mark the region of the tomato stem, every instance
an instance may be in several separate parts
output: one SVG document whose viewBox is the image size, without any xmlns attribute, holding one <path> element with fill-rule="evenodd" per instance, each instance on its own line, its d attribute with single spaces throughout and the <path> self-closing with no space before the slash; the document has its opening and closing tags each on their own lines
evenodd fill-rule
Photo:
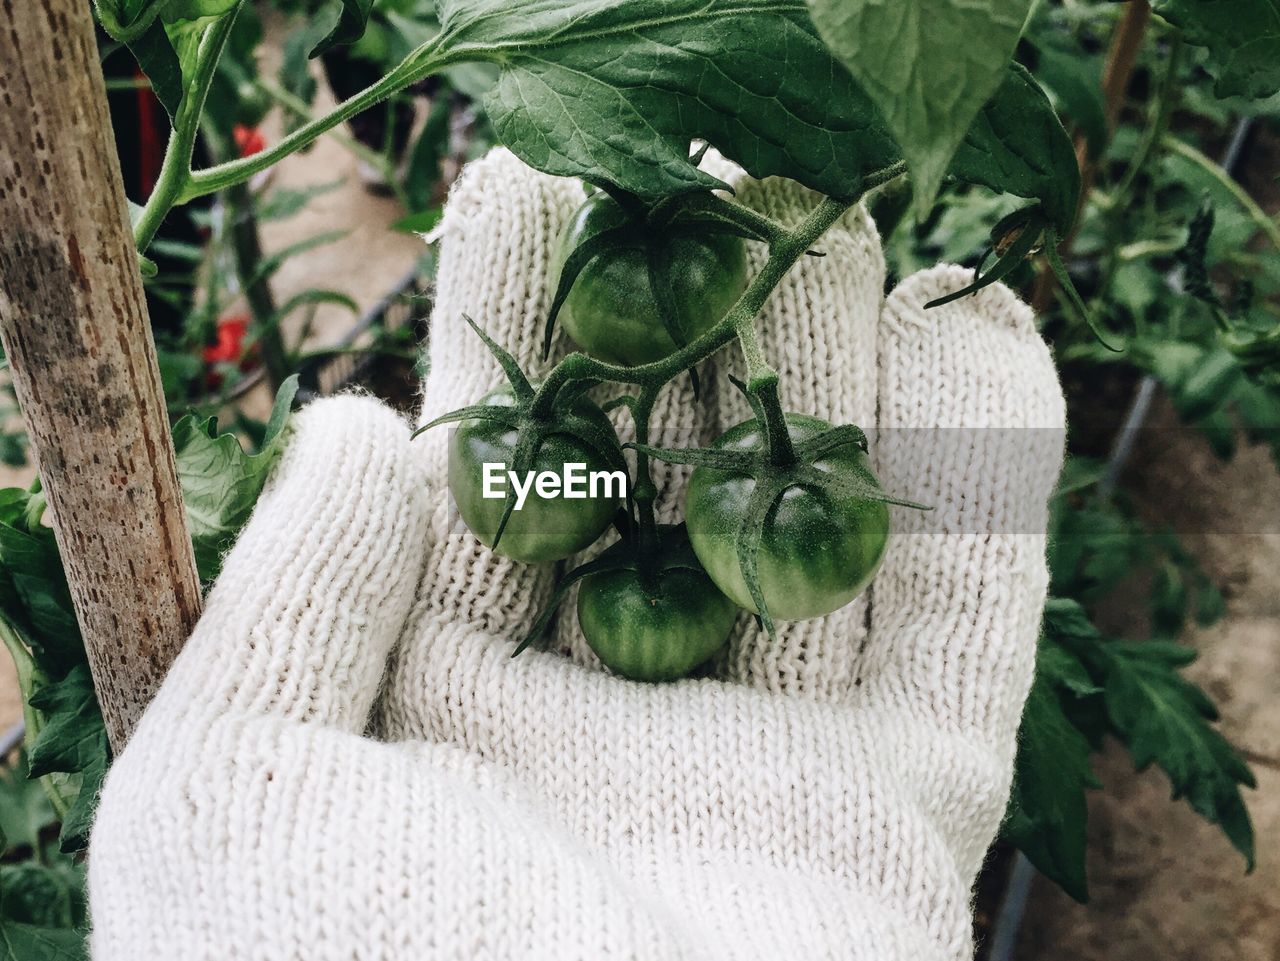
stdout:
<svg viewBox="0 0 1280 961">
<path fill-rule="evenodd" d="M 654 508 L 657 492 L 652 476 L 650 456 L 642 451 L 636 451 L 636 481 L 633 491 L 633 498 L 638 519 L 637 543 L 640 573 L 644 578 L 655 568 L 657 541 Z M 647 444 L 648 440 L 651 413 L 658 393 L 659 387 L 646 387 L 631 409 L 637 438 L 640 443 Z"/>
<path fill-rule="evenodd" d="M 205 102 L 215 76 L 218 63 L 244 1 L 209 27 L 200 41 L 190 87 L 185 91 L 174 118 L 173 129 L 154 188 L 134 225 L 134 244 L 139 253 L 145 252 L 166 216 L 173 207 L 185 201 L 180 199 L 192 179 L 191 164 Z"/>
<path fill-rule="evenodd" d="M 779 467 L 789 467 L 799 460 L 786 423 L 778 392 L 778 378 L 775 372 L 770 380 L 764 382 L 753 390 L 758 401 L 763 421 L 766 455 L 770 463 Z"/>
<path fill-rule="evenodd" d="M 440 34 L 411 51 L 397 66 L 375 83 L 340 104 L 328 113 L 302 126 L 272 146 L 254 155 L 211 167 L 190 174 L 172 205 L 179 205 L 246 180 L 288 156 L 305 148 L 321 136 L 351 117 L 373 106 L 412 84 L 465 57 L 444 55 L 445 36 Z"/>
</svg>

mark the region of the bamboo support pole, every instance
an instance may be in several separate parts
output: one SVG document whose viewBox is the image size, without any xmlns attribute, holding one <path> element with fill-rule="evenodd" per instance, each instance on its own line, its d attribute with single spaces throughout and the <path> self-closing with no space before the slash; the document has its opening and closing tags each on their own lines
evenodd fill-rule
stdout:
<svg viewBox="0 0 1280 961">
<path fill-rule="evenodd" d="M 167 415 L 134 247 L 88 0 L 0 0 L 0 333 L 38 467 L 112 745 L 120 750 L 200 614 L 201 596 L 179 488 Z"/>
</svg>

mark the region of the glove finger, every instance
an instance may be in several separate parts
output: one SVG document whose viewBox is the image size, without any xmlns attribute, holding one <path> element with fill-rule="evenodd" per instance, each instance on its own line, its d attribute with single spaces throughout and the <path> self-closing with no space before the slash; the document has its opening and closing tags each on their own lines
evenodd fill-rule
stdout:
<svg viewBox="0 0 1280 961">
<path fill-rule="evenodd" d="M 581 183 L 538 173 L 502 148 L 468 165 L 452 189 L 440 228 L 441 247 L 426 380 L 419 423 L 426 423 L 444 413 L 474 403 L 507 381 L 497 361 L 463 319 L 468 316 L 515 358 L 527 375 L 534 380 L 566 352 L 565 337 L 557 331 L 550 360 L 542 360 L 543 327 L 552 295 L 550 287 L 560 233 L 585 196 Z M 441 649 L 462 642 L 478 645 L 487 636 L 508 644 L 519 640 L 550 594 L 555 576 L 554 565 L 524 565 L 491 552 L 465 526 L 447 491 L 449 426 L 420 434 L 414 443 L 432 491 L 431 534 L 433 543 L 418 592 L 420 608 L 439 622 L 460 625 L 455 631 L 408 631 L 392 662 L 385 707 L 386 718 L 393 719 L 418 708 L 436 675 L 430 667 L 436 660 L 463 653 Z M 395 721 L 389 719 L 383 733 L 396 738 Z"/>
<path fill-rule="evenodd" d="M 445 413 L 479 401 L 487 392 L 506 384 L 506 378 L 486 346 L 463 319 L 468 315 L 496 342 L 511 353 L 528 376 L 534 381 L 565 352 L 566 337 L 557 331 L 550 360 L 542 359 L 544 325 L 552 294 L 550 286 L 560 233 L 573 212 L 586 196 L 577 181 L 543 175 L 501 147 L 468 165 L 451 191 L 439 230 L 440 258 L 428 349 L 429 371 L 425 379 L 419 423 L 424 424 Z M 447 474 L 448 428 L 440 427 L 417 438 L 430 482 L 442 491 Z"/>
<path fill-rule="evenodd" d="M 781 399 L 786 410 L 815 415 L 836 424 L 853 424 L 869 428 L 876 412 L 876 338 L 885 280 L 885 266 L 875 225 L 861 205 L 832 227 L 817 245 L 825 257 L 803 257 L 773 293 L 756 323 L 765 357 L 779 372 Z M 860 599 L 827 617 L 778 625 L 777 637 L 770 639 L 752 617 L 741 616 L 722 666 L 723 676 L 770 690 L 829 698 L 843 697 L 850 690 L 866 631 L 866 601 Z M 737 200 L 789 226 L 799 223 L 821 198 L 795 183 L 777 178 L 757 182 L 744 178 L 737 186 Z M 740 351 L 733 346 L 717 358 L 721 374 L 715 387 L 720 430 L 725 430 L 752 416 L 749 404 L 724 374 L 744 379 L 745 369 Z M 763 245 L 751 244 L 749 270 L 758 273 L 768 254 Z"/>
<path fill-rule="evenodd" d="M 880 339 L 880 420 L 874 452 L 883 485 L 893 493 L 933 506 L 929 513 L 894 508 L 895 531 L 872 593 L 872 638 L 868 646 L 867 697 L 887 700 L 949 729 L 975 730 L 993 748 L 1012 757 L 1015 731 L 1032 674 L 1038 624 L 1047 587 L 1045 544 L 1048 501 L 1060 467 L 1065 437 L 1064 402 L 1050 353 L 1036 331 L 1031 310 L 1001 284 L 944 307 L 926 311 L 923 304 L 968 284 L 972 272 L 946 265 L 909 277 L 888 299 Z"/>
<path fill-rule="evenodd" d="M 498 362 L 463 319 L 468 315 L 513 356 L 532 380 L 564 353 L 563 336 L 557 333 L 552 360 L 542 360 L 543 326 L 551 299 L 550 283 L 559 234 L 584 195 L 580 183 L 535 172 L 505 149 L 497 149 L 469 165 L 451 191 L 441 226 L 441 255 L 431 333 L 429 373 L 425 381 L 420 423 L 480 400 L 486 393 L 507 383 Z M 450 427 L 439 427 L 416 439 L 436 501 L 431 524 L 436 543 L 421 590 L 443 610 L 465 618 L 483 618 L 492 630 L 519 633 L 550 589 L 552 568 L 518 564 L 489 551 L 464 525 L 446 490 Z M 521 599 L 517 604 L 504 601 L 503 596 Z"/>
<path fill-rule="evenodd" d="M 210 724 L 216 716 L 261 715 L 332 726 L 354 732 L 363 731 L 384 669 L 386 658 L 408 615 L 422 555 L 426 514 L 419 469 L 411 454 L 408 427 L 393 411 L 370 399 L 348 396 L 317 401 L 296 415 L 285 449 L 208 597 L 205 612 L 144 721 L 153 724 Z"/>
</svg>

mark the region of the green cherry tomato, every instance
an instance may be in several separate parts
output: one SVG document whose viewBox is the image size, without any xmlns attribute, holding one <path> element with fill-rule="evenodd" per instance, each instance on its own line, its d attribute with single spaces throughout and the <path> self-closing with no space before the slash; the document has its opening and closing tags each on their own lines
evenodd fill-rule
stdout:
<svg viewBox="0 0 1280 961">
<path fill-rule="evenodd" d="M 535 485 L 530 487 L 522 507 L 513 512 L 495 550 L 499 554 L 524 563 L 544 563 L 563 559 L 588 547 L 609 525 L 618 506 L 620 486 L 616 479 L 608 485 L 598 482 L 593 497 L 542 496 Z M 449 490 L 467 527 L 485 544 L 492 547 L 504 510 L 506 493 L 513 485 L 506 472 L 511 470 L 519 433 L 512 427 L 490 420 L 472 419 L 461 421 L 451 435 L 448 471 Z M 543 440 L 531 468 L 534 478 L 542 472 L 553 472 L 563 479 L 566 464 L 583 465 L 581 475 L 588 479 L 592 473 L 612 470 L 603 456 L 572 435 L 552 433 Z M 592 402 L 582 398 L 573 405 L 577 413 L 600 421 L 612 432 L 607 416 Z M 499 406 L 514 406 L 515 400 L 509 389 L 503 387 L 486 396 L 480 403 Z M 500 464 L 501 483 L 490 483 L 490 492 L 501 492 L 502 496 L 485 498 L 485 464 Z"/>
<path fill-rule="evenodd" d="M 577 278 L 560 312 L 560 322 L 574 342 L 589 355 L 610 363 L 632 366 L 659 361 L 678 348 L 663 322 L 650 278 L 648 254 L 643 249 L 631 247 L 606 250 L 590 261 Z M 746 288 L 746 262 L 744 242 L 736 236 L 716 233 L 697 234 L 675 233 L 668 236 L 650 236 L 649 243 L 665 244 L 670 270 L 671 298 L 686 342 L 695 339 L 719 321 Z M 559 264 L 584 238 L 604 228 L 620 225 L 625 217 L 616 201 L 601 191 L 586 201 L 571 221 L 562 238 Z"/>
<path fill-rule="evenodd" d="M 826 615 L 848 604 L 867 586 L 882 560 L 890 528 L 889 512 L 885 503 L 858 497 L 841 497 L 797 485 L 784 490 L 767 515 L 757 558 L 757 569 L 764 600 L 774 620 L 799 620 Z M 697 557 L 720 589 L 744 609 L 757 613 L 741 569 L 736 547 L 737 537 L 756 480 L 748 475 L 703 466 L 696 467 L 688 484 L 685 506 L 688 531 Z M 865 452 L 852 442 L 815 460 L 816 468 L 863 479 L 878 486 Z M 711 445 L 720 449 L 756 449 L 762 444 L 762 433 L 755 419 L 733 427 Z M 793 439 L 797 444 L 830 428 L 825 421 L 804 415 L 785 415 Z"/>
<path fill-rule="evenodd" d="M 236 88 L 236 99 L 235 116 L 236 122 L 252 127 L 259 125 L 269 111 L 273 104 L 272 98 L 255 83 L 247 80 L 238 84 Z"/>
<path fill-rule="evenodd" d="M 637 571 L 629 569 L 603 571 L 584 577 L 579 589 L 577 610 L 580 628 L 589 645 L 604 664 L 619 675 L 633 680 L 655 682 L 682 678 L 712 657 L 726 642 L 738 613 L 735 605 L 718 590 L 705 573 L 687 568 L 673 568 L 656 572 L 647 587 Z"/>
</svg>

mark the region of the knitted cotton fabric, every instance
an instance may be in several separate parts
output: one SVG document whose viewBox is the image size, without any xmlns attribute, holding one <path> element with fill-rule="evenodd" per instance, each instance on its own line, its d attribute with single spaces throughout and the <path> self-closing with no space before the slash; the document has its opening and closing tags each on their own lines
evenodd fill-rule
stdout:
<svg viewBox="0 0 1280 961">
<path fill-rule="evenodd" d="M 962 959 L 971 956 L 970 888 L 1005 805 L 1044 593 L 1046 504 L 1062 455 L 1063 403 L 1052 364 L 1027 308 L 1002 286 L 928 312 L 924 303 L 969 281 L 969 272 L 945 266 L 913 276 L 884 299 L 884 265 L 873 225 L 861 208 L 836 225 L 771 298 L 759 326 L 789 407 L 870 428 L 877 470 L 887 490 L 933 505 L 930 513 L 897 510 L 885 564 L 864 598 L 830 617 L 786 626 L 770 641 L 744 616 L 714 678 L 651 686 L 620 680 L 593 662 L 566 608 L 556 650 L 508 656 L 552 587 L 552 572 L 496 558 L 464 529 L 445 492 L 446 429 L 409 443 L 407 426 L 369 399 L 319 401 L 298 415 L 286 452 L 210 596 L 204 618 L 108 779 L 91 843 L 90 880 L 94 956 L 102 961 L 379 959 Z M 583 188 L 532 171 L 498 150 L 465 171 L 446 210 L 424 419 L 477 399 L 502 381 L 497 366 L 461 319 L 466 312 L 536 373 L 555 243 Z M 741 366 L 731 347 L 709 363 L 701 402 L 678 380 L 654 414 L 657 426 L 704 439 L 748 416 L 726 379 Z M 735 175 L 738 199 L 787 222 L 800 218 L 815 198 L 782 180 L 753 184 Z M 662 470 L 664 513 L 678 511 L 680 472 Z"/>
</svg>

